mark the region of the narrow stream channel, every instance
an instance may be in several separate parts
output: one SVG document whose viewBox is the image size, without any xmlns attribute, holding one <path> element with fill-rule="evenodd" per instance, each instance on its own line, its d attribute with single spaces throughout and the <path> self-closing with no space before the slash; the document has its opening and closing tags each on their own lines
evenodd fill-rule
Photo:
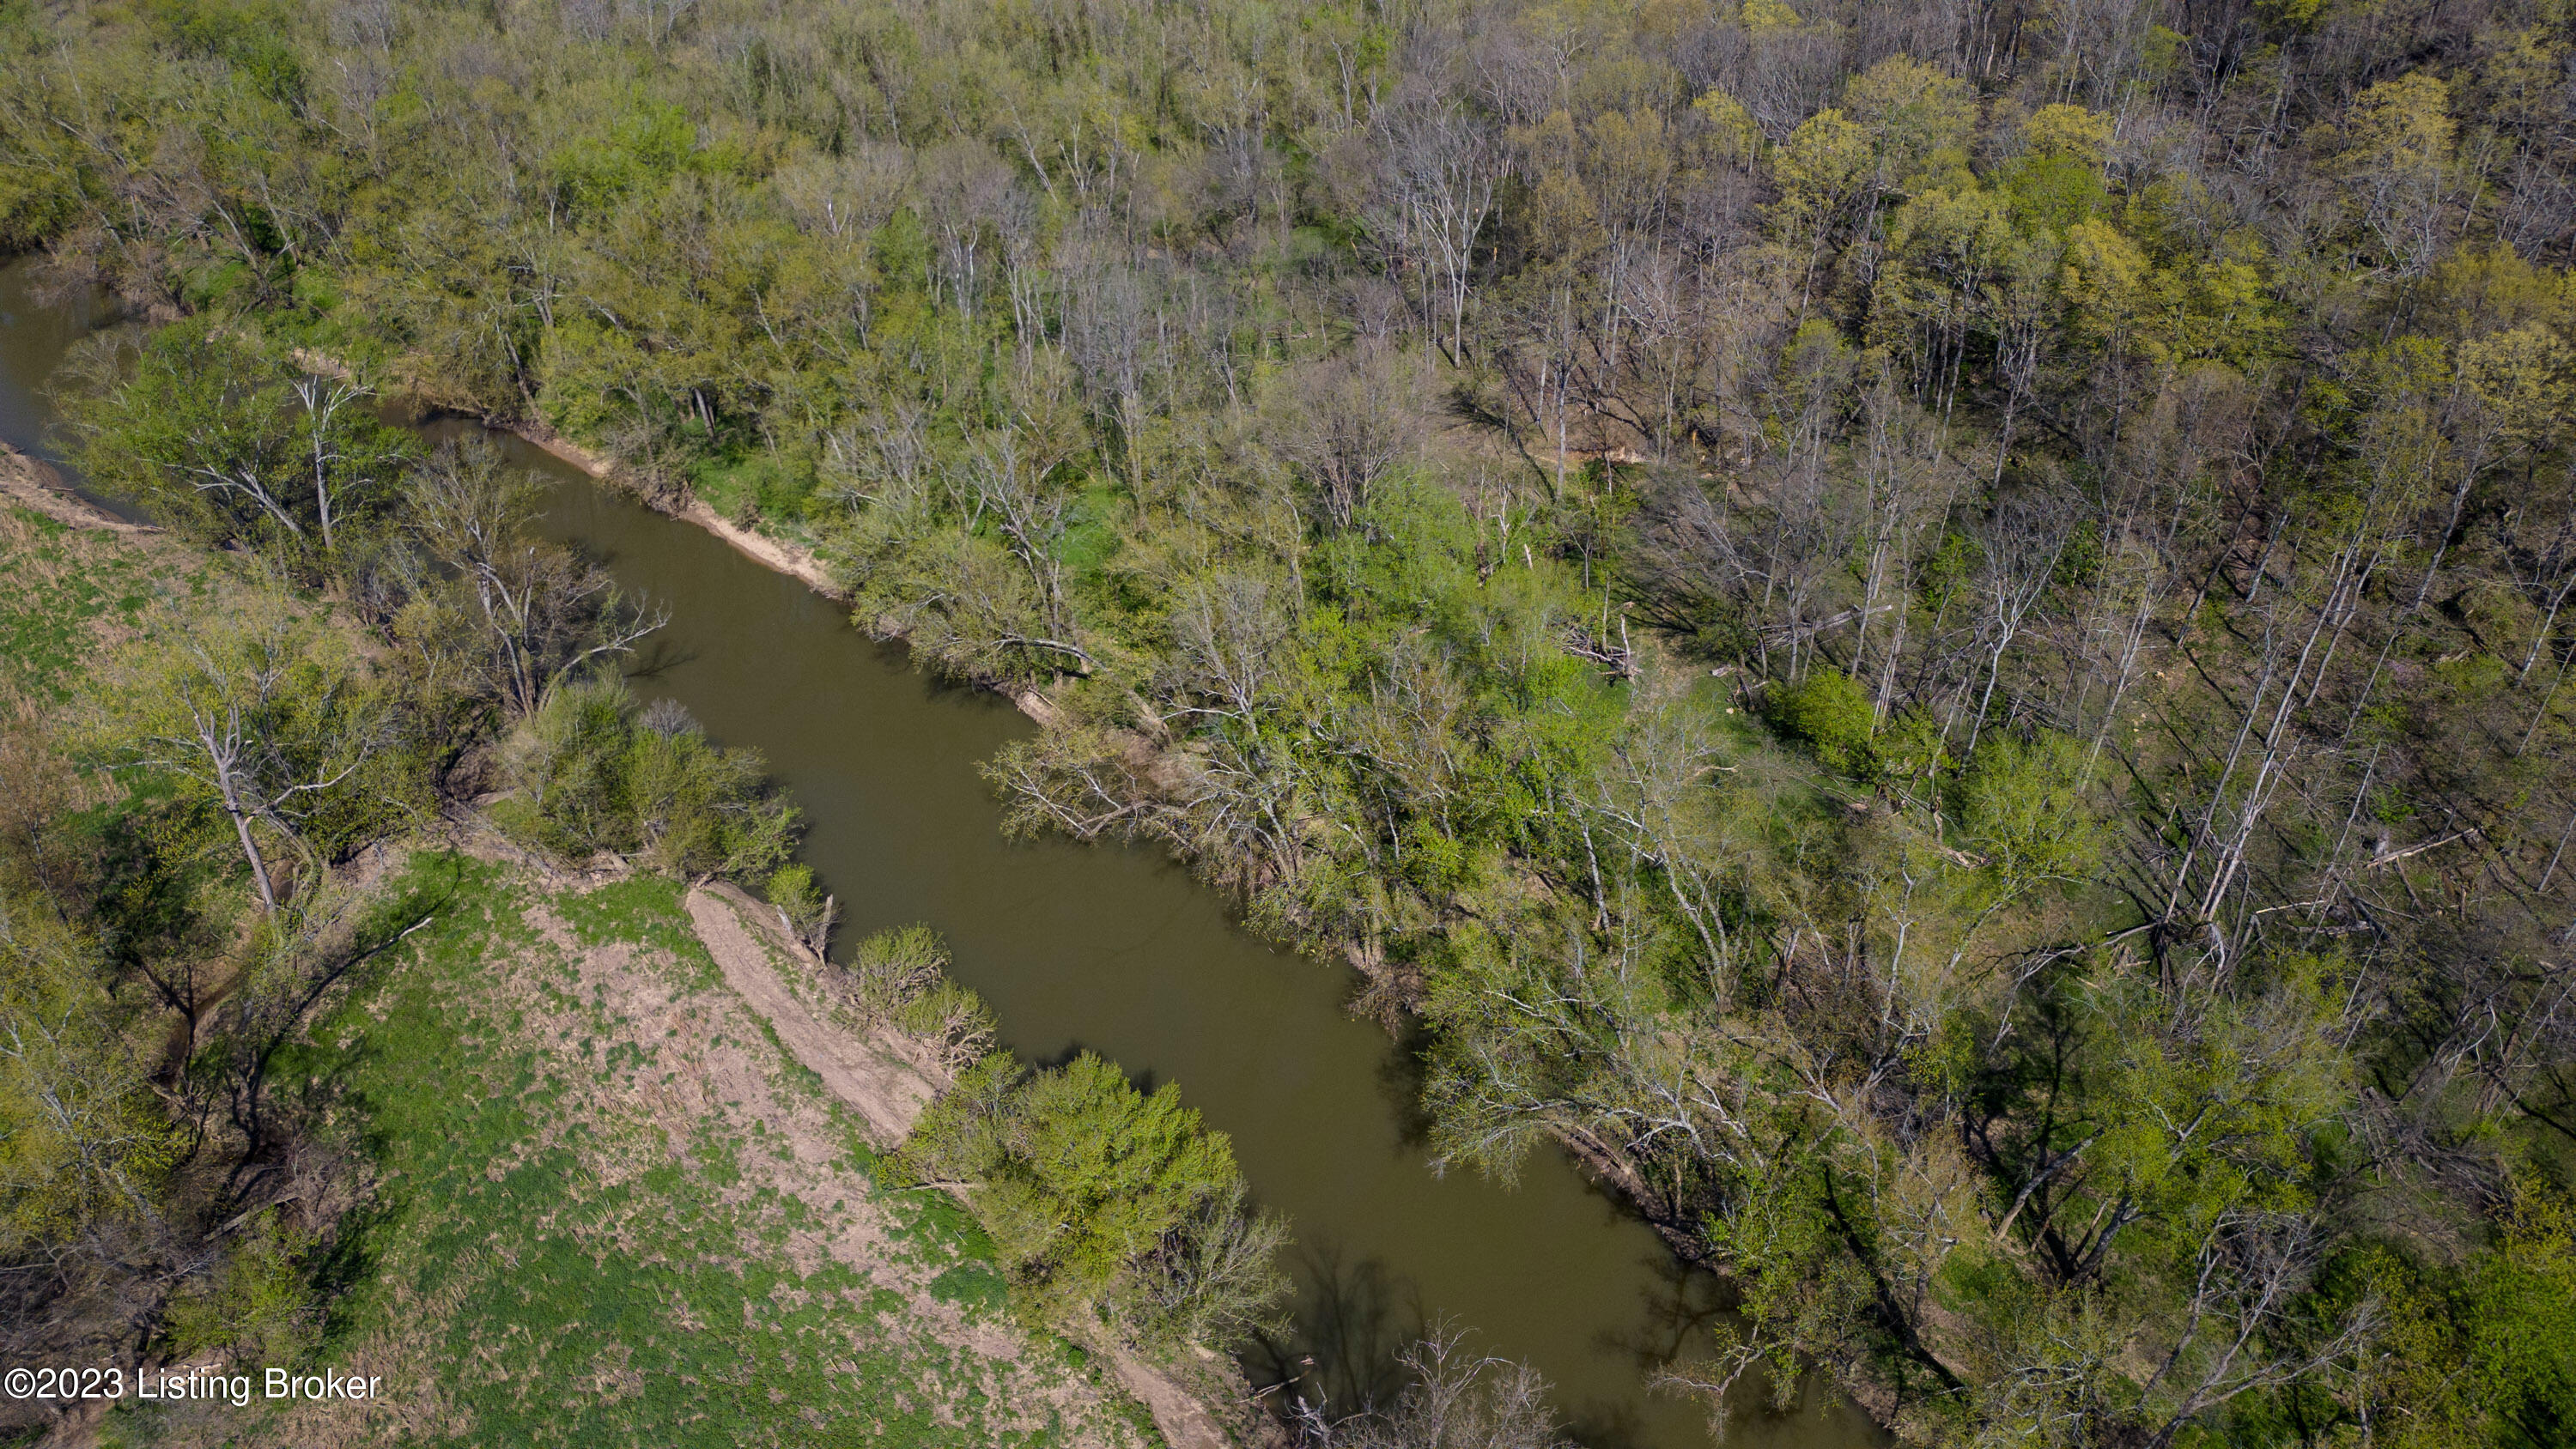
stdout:
<svg viewBox="0 0 2576 1449">
<path fill-rule="evenodd" d="M 721 742 L 758 747 L 807 814 L 806 860 L 844 905 L 844 941 L 885 926 L 925 921 L 949 940 L 956 976 L 993 1004 L 1006 1042 L 1030 1060 L 1054 1061 L 1087 1047 L 1151 1082 L 1172 1081 L 1231 1141 L 1256 1195 L 1294 1223 L 1299 1341 L 1247 1365 L 1258 1382 L 1302 1370 L 1338 1390 L 1385 1386 L 1388 1355 L 1433 1320 L 1473 1329 L 1472 1348 L 1528 1360 L 1555 1384 L 1560 1412 L 1593 1449 L 1694 1449 L 1711 1441 L 1703 1408 L 1649 1388 L 1664 1364 L 1705 1353 L 1722 1294 L 1712 1278 L 1682 1270 L 1656 1237 L 1553 1152 L 1534 1153 L 1514 1190 L 1472 1175 L 1434 1176 L 1412 1120 L 1411 1055 L 1379 1028 L 1346 1014 L 1351 974 L 1269 948 L 1234 924 L 1224 899 L 1149 851 L 1003 839 L 999 804 L 975 767 L 1033 726 L 994 696 L 938 685 L 853 629 L 839 607 L 694 528 L 604 493 L 564 464 L 513 438 L 500 439 L 515 459 L 555 481 L 547 530 L 602 559 L 623 584 L 670 606 L 672 621 L 634 664 L 638 693 L 678 700 Z M 31 301 L 25 262 L 0 267 L 0 439 L 39 454 L 50 410 L 41 386 L 87 319 Z M 1884 1437 L 1840 1396 L 1811 1381 L 1798 1410 L 1774 1415 L 1757 1387 L 1730 1406 L 1729 1443 L 1783 1449 L 1859 1449 Z"/>
</svg>

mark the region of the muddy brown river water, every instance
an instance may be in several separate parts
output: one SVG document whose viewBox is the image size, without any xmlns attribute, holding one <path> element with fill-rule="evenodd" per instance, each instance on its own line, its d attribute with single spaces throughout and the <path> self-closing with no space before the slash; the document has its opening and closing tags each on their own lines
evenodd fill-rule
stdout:
<svg viewBox="0 0 2576 1449">
<path fill-rule="evenodd" d="M 1705 1352 L 1724 1297 L 1713 1278 L 1683 1270 L 1657 1237 L 1555 1152 L 1534 1154 L 1515 1189 L 1467 1174 L 1434 1175 L 1419 1137 L 1410 1051 L 1379 1027 L 1348 1015 L 1351 973 L 1270 948 L 1237 925 L 1224 898 L 1152 852 L 1003 838 L 1000 805 L 976 765 L 1034 726 L 995 696 L 939 685 L 852 628 L 837 604 L 739 555 L 713 536 L 600 491 L 568 466 L 513 438 L 500 439 L 514 458 L 554 481 L 546 529 L 600 557 L 624 585 L 670 606 L 671 624 L 632 663 L 637 692 L 683 703 L 720 742 L 758 747 L 808 818 L 805 858 L 844 905 L 844 941 L 885 926 L 925 921 L 949 940 L 955 975 L 993 1004 L 1007 1044 L 1034 1061 L 1093 1049 L 1149 1083 L 1170 1081 L 1230 1139 L 1256 1195 L 1294 1223 L 1298 1335 L 1246 1363 L 1257 1383 L 1303 1374 L 1342 1398 L 1390 1386 L 1390 1354 L 1429 1321 L 1470 1328 L 1474 1349 L 1529 1360 L 1549 1378 L 1568 1426 L 1594 1449 L 1697 1449 L 1712 1442 L 1705 1409 L 1650 1387 L 1664 1365 Z M 46 379 L 91 318 L 75 307 L 37 305 L 24 262 L 0 266 L 0 439 L 45 456 Z M 1885 1438 L 1836 1393 L 1810 1382 L 1797 1409 L 1774 1414 L 1750 1384 L 1729 1407 L 1728 1443 L 1754 1449 L 1861 1449 Z"/>
</svg>

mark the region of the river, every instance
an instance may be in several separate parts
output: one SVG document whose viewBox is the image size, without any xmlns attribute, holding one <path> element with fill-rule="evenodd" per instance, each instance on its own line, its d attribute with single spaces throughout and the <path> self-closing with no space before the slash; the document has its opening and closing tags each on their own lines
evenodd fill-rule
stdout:
<svg viewBox="0 0 2576 1449">
<path fill-rule="evenodd" d="M 1698 1449 L 1712 1440 L 1704 1408 L 1650 1387 L 1661 1367 L 1705 1352 L 1724 1297 L 1715 1279 L 1682 1268 L 1654 1234 L 1555 1152 L 1534 1153 L 1513 1189 L 1471 1174 L 1434 1175 L 1419 1137 L 1410 1051 L 1346 1009 L 1353 974 L 1271 948 L 1239 927 L 1223 897 L 1151 851 L 1003 838 L 1000 805 L 976 765 L 1035 726 L 993 695 L 942 685 L 911 668 L 902 648 L 870 642 L 833 602 L 741 556 L 712 535 L 603 492 L 567 465 L 512 437 L 499 439 L 514 458 L 552 480 L 547 530 L 599 557 L 623 585 L 670 607 L 671 621 L 634 662 L 637 693 L 679 701 L 722 743 L 757 747 L 806 813 L 805 859 L 844 906 L 843 942 L 885 926 L 926 922 L 949 941 L 954 975 L 994 1006 L 1006 1044 L 1035 1062 L 1093 1049 L 1148 1083 L 1170 1082 L 1228 1136 L 1255 1195 L 1294 1224 L 1298 1338 L 1246 1363 L 1257 1383 L 1302 1371 L 1347 1395 L 1354 1385 L 1384 1388 L 1390 1353 L 1430 1321 L 1470 1328 L 1472 1349 L 1528 1360 L 1550 1379 L 1568 1426 L 1592 1449 Z M 27 263 L 0 266 L 0 439 L 46 456 L 44 383 L 88 318 L 31 299 Z M 1856 1449 L 1885 1439 L 1853 1405 L 1811 1379 L 1796 1410 L 1774 1414 L 1750 1383 L 1729 1401 L 1727 1442 L 1762 1449 Z"/>
</svg>

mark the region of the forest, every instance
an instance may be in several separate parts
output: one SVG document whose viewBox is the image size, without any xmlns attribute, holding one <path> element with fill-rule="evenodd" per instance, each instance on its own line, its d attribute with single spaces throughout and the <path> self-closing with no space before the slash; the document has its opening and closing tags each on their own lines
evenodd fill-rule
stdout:
<svg viewBox="0 0 2576 1449">
<path fill-rule="evenodd" d="M 595 449 L 657 507 L 701 507 L 821 558 L 865 625 L 939 672 L 1036 699 L 1050 726 L 988 767 L 1021 829 L 1153 841 L 1238 894 L 1254 927 L 1364 973 L 1362 1009 L 1420 1032 L 1433 1152 L 1494 1175 L 1560 1143 L 1733 1286 L 1744 1328 L 1675 1384 L 1715 1396 L 1750 1370 L 1826 1372 L 1908 1444 L 2552 1444 L 2576 1432 L 2576 702 L 2562 608 L 2576 593 L 2576 73 L 2559 0 L 1405 0 L 1284 7 L 1239 0 L 348 0 L 10 0 L 0 7 L 0 244 L 145 323 L 89 348 L 67 388 L 87 476 L 367 620 L 370 656 L 477 682 L 416 733 L 418 789 L 435 795 L 442 740 L 575 704 L 558 684 L 653 621 L 570 558 L 508 544 L 508 499 L 464 457 L 396 459 L 364 404 L 396 397 Z M 785 861 L 785 823 L 748 806 L 683 837 L 625 819 L 528 821 L 608 848 L 761 876 Z M 999 1072 L 947 1107 L 941 1160 L 1003 1161 L 973 1115 L 1046 1094 Z M 616 712 L 656 779 L 728 767 Z M 263 777 L 288 793 L 363 767 L 323 749 Z M 13 1253 L 59 1221 L 12 1167 Z M 501 760 L 530 802 L 572 736 Z M 182 733 L 132 720 L 86 760 Z M 363 697 L 296 689 L 281 708 L 363 710 Z M 236 851 L 267 892 L 256 831 Z"/>
</svg>

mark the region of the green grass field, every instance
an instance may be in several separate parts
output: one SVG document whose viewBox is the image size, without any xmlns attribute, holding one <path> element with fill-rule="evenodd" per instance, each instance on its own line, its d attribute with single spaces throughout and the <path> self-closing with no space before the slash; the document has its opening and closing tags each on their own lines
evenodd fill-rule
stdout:
<svg viewBox="0 0 2576 1449">
<path fill-rule="evenodd" d="M 136 622 L 158 591 L 203 588 L 203 578 L 183 569 L 162 553 L 127 547 L 108 536 L 82 532 L 23 507 L 0 502 L 0 702 L 13 690 L 42 706 L 68 698 L 79 666 L 102 638 Z"/>
<path fill-rule="evenodd" d="M 504 868 L 450 855 L 421 855 L 391 887 L 438 904 L 437 921 L 318 1027 L 289 1075 L 318 1098 L 379 1179 L 336 1268 L 350 1281 L 314 1363 L 386 1379 L 385 1403 L 248 1411 L 130 1407 L 111 1419 L 106 1444 L 738 1446 L 1143 1444 L 1154 1440 L 1142 1410 L 1106 1388 L 1078 1349 L 1018 1325 L 972 1227 L 943 1197 L 879 1190 L 858 1124 L 722 985 L 668 882 L 645 879 L 550 897 Z"/>
</svg>

